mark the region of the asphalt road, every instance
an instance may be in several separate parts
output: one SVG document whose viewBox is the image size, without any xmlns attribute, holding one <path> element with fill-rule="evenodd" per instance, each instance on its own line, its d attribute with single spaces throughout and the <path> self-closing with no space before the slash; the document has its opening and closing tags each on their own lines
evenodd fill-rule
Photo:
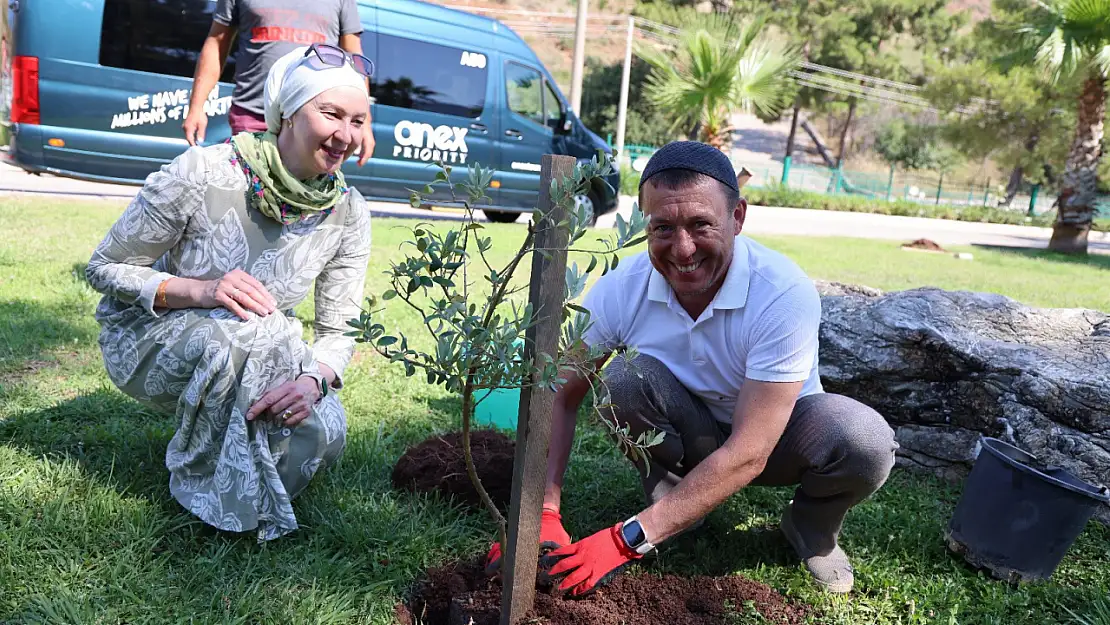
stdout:
<svg viewBox="0 0 1110 625">
<path fill-rule="evenodd" d="M 962 222 L 932 219 L 790 208 L 752 206 L 749 210 L 744 229 L 745 233 L 805 236 L 839 236 L 878 239 L 906 242 L 921 238 L 931 239 L 943 246 L 964 245 L 1002 246 L 1028 248 L 1045 248 L 1051 234 L 1051 229 L 1009 225 Z M 128 201 L 138 192 L 137 186 L 96 183 L 46 175 L 32 175 L 10 165 L 0 163 L 0 194 L 34 194 L 59 197 L 75 197 L 116 201 Z M 371 202 L 373 216 L 441 220 L 461 219 L 460 211 L 453 209 L 414 209 L 402 203 Z M 1092 253 L 1110 254 L 1110 234 L 1096 232 L 1091 234 L 1089 249 Z M 623 196 L 618 211 L 627 217 L 633 208 L 633 198 Z M 599 219 L 598 227 L 611 227 L 615 221 L 615 212 Z"/>
</svg>

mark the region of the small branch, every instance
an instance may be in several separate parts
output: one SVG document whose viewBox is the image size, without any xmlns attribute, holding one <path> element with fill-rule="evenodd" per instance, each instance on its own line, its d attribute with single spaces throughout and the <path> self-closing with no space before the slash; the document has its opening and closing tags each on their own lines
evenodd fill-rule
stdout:
<svg viewBox="0 0 1110 625">
<path fill-rule="evenodd" d="M 500 277 L 500 282 L 497 286 L 495 291 L 491 296 L 481 325 L 488 328 L 488 326 L 497 308 L 503 300 L 505 292 L 512 277 L 520 263 L 527 254 L 534 239 L 535 232 L 531 224 L 529 224 L 528 233 L 520 249 L 505 271 Z"/>
<path fill-rule="evenodd" d="M 498 525 L 499 539 L 504 549 L 507 522 L 501 512 L 492 501 L 476 471 L 473 460 L 470 437 L 471 431 L 471 419 L 474 408 L 473 399 L 474 385 L 472 381 L 476 371 L 476 367 L 471 367 L 467 374 L 467 381 L 463 389 L 462 426 L 462 432 L 464 459 L 468 477 L 477 490 L 480 499 Z"/>
<path fill-rule="evenodd" d="M 399 298 L 421 315 L 422 319 L 426 317 L 424 310 L 412 302 L 407 291 L 407 287 L 401 289 L 397 279 L 393 279 L 392 283 L 394 290 Z"/>
<path fill-rule="evenodd" d="M 418 362 L 407 357 L 403 357 L 395 361 L 409 364 L 415 367 L 428 371 L 439 373 L 441 370 L 434 368 L 426 363 Z M 395 351 L 391 352 L 387 349 L 375 345 L 374 350 L 382 356 L 393 362 L 396 355 L 403 352 Z"/>
<path fill-rule="evenodd" d="M 487 259 L 485 251 L 482 250 L 480 245 L 479 248 L 479 256 L 487 269 L 487 270 L 492 273 L 496 271 L 490 264 Z"/>
</svg>

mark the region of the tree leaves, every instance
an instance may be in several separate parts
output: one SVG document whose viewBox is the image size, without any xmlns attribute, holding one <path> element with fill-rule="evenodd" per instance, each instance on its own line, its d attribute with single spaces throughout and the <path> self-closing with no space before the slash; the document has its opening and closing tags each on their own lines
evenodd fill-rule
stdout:
<svg viewBox="0 0 1110 625">
<path fill-rule="evenodd" d="M 584 271 L 576 260 L 566 268 L 564 300 L 558 313 L 564 321 L 555 353 L 534 353 L 530 359 L 523 358 L 526 337 L 536 321 L 532 304 L 515 302 L 511 296 L 521 289 L 516 272 L 536 254 L 553 259 L 552 250 L 536 248 L 533 233 L 536 227 L 563 228 L 571 242 L 581 239 L 590 224 L 588 212 L 575 199 L 612 172 L 612 164 L 603 153 L 587 162 L 580 162 L 571 175 L 551 181 L 551 199 L 565 210 L 569 217 L 557 225 L 538 217 L 508 265 L 493 267 L 487 254 L 494 246 L 494 236 L 483 236 L 485 225 L 478 223 L 471 207 L 479 202 L 492 178 L 492 171 L 473 164 L 465 181 L 449 186 L 451 194 L 461 188 L 466 194 L 463 224 L 447 226 L 419 225 L 412 229 L 412 237 L 401 246 L 403 258 L 390 262 L 389 287 L 382 292 L 381 299 L 416 310 L 433 347 L 425 348 L 426 342 L 410 343 L 405 334 L 372 321 L 378 312 L 371 305 L 347 325 L 355 329 L 356 341 L 371 344 L 379 354 L 404 367 L 407 377 L 420 371 L 426 382 L 472 398 L 477 390 L 492 388 L 558 387 L 568 380 L 568 371 L 581 370 L 584 353 L 597 360 L 596 350 L 588 349 L 583 338 L 590 325 L 590 311 L 573 301 L 584 293 L 591 273 L 601 264 L 606 272 L 619 263 L 618 251 L 643 241 L 645 219 L 638 209 L 628 221 L 619 217 L 618 236 L 599 238 L 598 249 L 572 251 L 590 256 Z M 450 169 L 443 166 L 432 184 L 449 183 Z M 480 292 L 472 289 L 471 280 L 488 282 Z M 473 402 L 463 418 L 468 425 L 473 417 Z"/>
</svg>

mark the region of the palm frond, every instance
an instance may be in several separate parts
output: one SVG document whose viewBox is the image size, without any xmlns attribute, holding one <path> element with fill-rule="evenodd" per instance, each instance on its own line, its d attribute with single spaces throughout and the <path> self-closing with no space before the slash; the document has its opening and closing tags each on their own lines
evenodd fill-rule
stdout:
<svg viewBox="0 0 1110 625">
<path fill-rule="evenodd" d="M 768 19 L 764 16 L 760 16 L 750 20 L 744 24 L 735 44 L 741 49 L 746 50 L 754 44 L 763 34 Z"/>
<path fill-rule="evenodd" d="M 1023 62 L 1034 66 L 1052 81 L 1057 82 L 1084 69 L 1091 63 L 1105 74 L 1110 68 L 1109 57 L 1103 57 L 1103 49 L 1110 44 L 1110 0 L 1039 0 L 1028 22 L 1015 30 L 1018 41 L 1014 51 L 1001 60 L 1004 67 Z"/>
<path fill-rule="evenodd" d="M 1110 42 L 1106 45 L 1102 46 L 1095 55 L 1093 62 L 1103 77 L 1110 77 Z"/>
<path fill-rule="evenodd" d="M 697 26 L 687 28 L 677 43 L 665 52 L 654 50 L 641 55 L 652 67 L 646 86 L 647 96 L 674 120 L 672 129 L 690 129 L 700 124 L 710 136 L 726 127 L 729 114 L 737 109 L 774 115 L 785 105 L 790 70 L 797 66 L 800 56 L 795 49 L 781 49 L 766 42 L 765 19 L 756 19 L 740 22 L 727 15 L 710 15 L 698 20 Z"/>
<path fill-rule="evenodd" d="M 730 99 L 746 112 L 758 111 L 768 117 L 777 116 L 785 106 L 789 105 L 788 97 L 791 92 L 788 82 L 782 79 L 800 62 L 800 55 L 794 50 L 783 51 L 777 50 L 765 45 L 756 45 L 749 48 L 737 67 L 737 76 Z"/>
<path fill-rule="evenodd" d="M 1056 27 L 1038 44 L 1034 57 L 1034 61 L 1037 68 L 1047 75 L 1052 75 L 1054 80 L 1060 72 L 1065 60 L 1065 51 L 1066 45 L 1062 29 Z"/>
<path fill-rule="evenodd" d="M 1107 22 L 1110 17 L 1110 0 L 1070 0 L 1061 7 L 1061 18 L 1074 29 L 1088 31 L 1104 31 L 1107 27 Z"/>
</svg>

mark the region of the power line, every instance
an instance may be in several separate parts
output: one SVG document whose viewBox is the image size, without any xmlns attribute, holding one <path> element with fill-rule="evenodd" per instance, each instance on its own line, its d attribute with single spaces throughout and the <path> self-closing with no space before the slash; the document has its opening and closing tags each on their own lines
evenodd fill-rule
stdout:
<svg viewBox="0 0 1110 625">
<path fill-rule="evenodd" d="M 812 71 L 831 74 L 864 82 L 868 82 L 905 91 L 919 92 L 923 89 L 919 86 L 870 76 L 858 73 L 809 62 L 804 61 L 799 65 L 804 69 L 808 69 Z"/>
<path fill-rule="evenodd" d="M 823 75 L 792 70 L 791 74 L 799 84 L 840 94 L 914 106 L 925 109 L 940 112 L 930 101 L 920 97 L 877 87 L 873 87 L 854 82 L 849 82 Z M 975 109 L 964 107 L 955 107 L 955 111 L 961 113 L 973 113 Z"/>
</svg>

